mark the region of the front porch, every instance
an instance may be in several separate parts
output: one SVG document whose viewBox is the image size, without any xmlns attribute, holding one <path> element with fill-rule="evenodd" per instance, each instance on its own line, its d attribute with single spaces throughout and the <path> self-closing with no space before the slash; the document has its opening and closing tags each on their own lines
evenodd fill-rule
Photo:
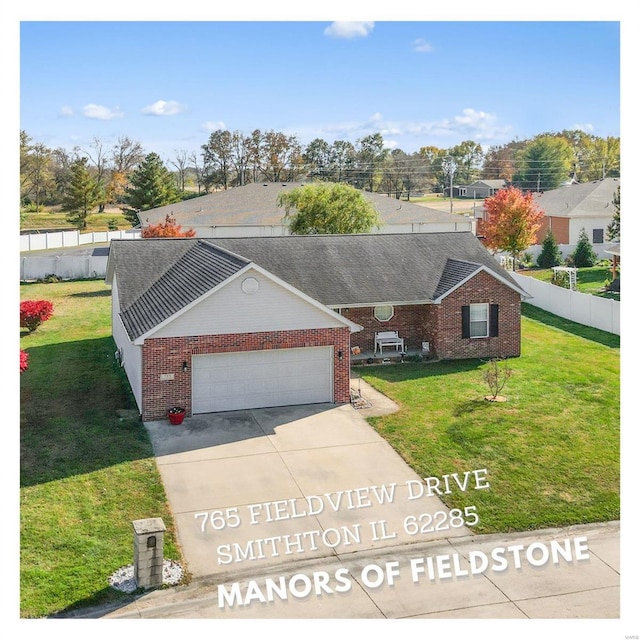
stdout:
<svg viewBox="0 0 640 640">
<path fill-rule="evenodd" d="M 357 365 L 378 364 L 391 364 L 411 361 L 435 359 L 433 353 L 429 351 L 424 351 L 420 348 L 408 348 L 403 351 L 390 348 L 385 348 L 382 352 L 378 351 L 375 354 L 373 350 L 362 350 L 358 353 L 351 353 L 351 364 L 357 366 Z"/>
</svg>

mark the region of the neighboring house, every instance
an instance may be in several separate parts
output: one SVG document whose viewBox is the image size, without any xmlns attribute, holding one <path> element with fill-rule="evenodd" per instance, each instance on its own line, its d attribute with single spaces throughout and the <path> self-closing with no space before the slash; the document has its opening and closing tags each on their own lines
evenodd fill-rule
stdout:
<svg viewBox="0 0 640 640">
<path fill-rule="evenodd" d="M 501 179 L 499 180 L 479 180 L 469 185 L 458 187 L 458 197 L 483 199 L 495 195 L 500 190 L 506 187 L 506 181 Z"/>
<path fill-rule="evenodd" d="M 350 402 L 350 353 L 352 345 L 373 351 L 376 331 L 397 331 L 405 341 L 405 349 L 418 348 L 427 340 L 433 355 L 441 359 L 507 357 L 520 356 L 520 305 L 526 294 L 471 233 L 450 232 L 419 234 L 375 234 L 324 236 L 286 236 L 275 238 L 113 240 L 105 279 L 112 287 L 113 337 L 144 421 L 163 418 L 170 405 L 183 405 L 190 414 L 272 406 L 326 402 L 343 403 Z"/>
<path fill-rule="evenodd" d="M 606 231 L 615 214 L 614 195 L 620 183 L 620 178 L 608 178 L 587 183 L 571 184 L 536 195 L 536 204 L 546 213 L 537 234 L 537 244 L 541 244 L 549 228 L 553 232 L 556 242 L 561 245 L 576 245 L 580 231 L 584 228 L 594 248 L 606 242 Z"/>
<path fill-rule="evenodd" d="M 169 213 L 185 229 L 194 229 L 198 238 L 243 237 L 260 237 L 289 235 L 289 230 L 283 220 L 285 213 L 284 207 L 277 207 L 278 194 L 302 185 L 304 183 L 252 183 L 247 185 L 205 195 L 138 213 L 140 223 L 142 227 L 163 222 Z M 362 191 L 363 195 L 374 204 L 380 215 L 382 222 L 381 229 L 374 229 L 373 233 L 411 233 L 453 231 L 474 231 L 474 218 L 449 213 L 374 193 Z"/>
</svg>

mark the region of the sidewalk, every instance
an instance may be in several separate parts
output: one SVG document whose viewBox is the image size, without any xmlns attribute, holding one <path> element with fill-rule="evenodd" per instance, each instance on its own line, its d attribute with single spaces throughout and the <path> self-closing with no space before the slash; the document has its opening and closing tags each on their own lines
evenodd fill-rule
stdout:
<svg viewBox="0 0 640 640">
<path fill-rule="evenodd" d="M 504 619 L 616 619 L 620 617 L 620 552 L 619 521 L 506 535 L 477 535 L 321 558 L 301 563 L 288 562 L 253 575 L 247 573 L 219 578 L 201 578 L 188 585 L 149 592 L 122 606 L 89 609 L 68 614 L 66 618 L 150 619 L 154 618 L 245 619 L 267 618 L 278 619 L 367 619 L 386 618 L 461 619 L 465 618 Z M 573 550 L 573 557 L 543 560 L 547 549 L 552 549 L 552 540 Z M 497 549 L 515 546 L 519 551 L 506 552 L 508 567 L 503 570 L 490 562 Z M 271 577 L 278 586 L 280 577 L 288 588 L 284 594 L 268 593 L 265 580 Z M 474 573 L 482 557 L 490 558 L 486 571 Z M 219 586 L 222 582 L 226 587 L 220 591 L 228 595 L 219 601 Z M 374 586 L 379 577 L 382 581 L 381 586 Z M 325 572 L 329 576 L 322 586 Z"/>
</svg>

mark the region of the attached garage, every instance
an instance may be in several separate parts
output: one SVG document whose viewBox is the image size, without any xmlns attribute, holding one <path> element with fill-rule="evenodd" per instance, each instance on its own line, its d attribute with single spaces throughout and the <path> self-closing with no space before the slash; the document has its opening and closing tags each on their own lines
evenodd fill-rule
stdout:
<svg viewBox="0 0 640 640">
<path fill-rule="evenodd" d="M 194 355 L 192 359 L 192 414 L 302 404 L 333 402 L 333 346 L 251 351 Z"/>
</svg>

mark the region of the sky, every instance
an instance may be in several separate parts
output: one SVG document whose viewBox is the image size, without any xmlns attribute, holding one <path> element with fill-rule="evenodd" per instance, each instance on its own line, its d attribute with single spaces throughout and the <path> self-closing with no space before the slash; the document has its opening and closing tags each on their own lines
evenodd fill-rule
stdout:
<svg viewBox="0 0 640 640">
<path fill-rule="evenodd" d="M 485 147 L 565 129 L 580 129 L 600 137 L 620 136 L 620 21 L 612 19 L 581 21 L 519 20 L 497 21 L 405 20 L 337 21 L 323 20 L 247 20 L 152 21 L 43 19 L 29 16 L 19 24 L 20 128 L 49 148 L 88 149 L 97 138 L 107 149 L 123 135 L 141 143 L 146 153 L 154 151 L 167 161 L 181 151 L 197 152 L 216 128 L 248 134 L 255 129 L 281 131 L 307 144 L 314 139 L 356 141 L 369 134 L 381 133 L 387 147 L 411 153 L 426 145 L 447 148 L 469 139 Z"/>
</svg>

